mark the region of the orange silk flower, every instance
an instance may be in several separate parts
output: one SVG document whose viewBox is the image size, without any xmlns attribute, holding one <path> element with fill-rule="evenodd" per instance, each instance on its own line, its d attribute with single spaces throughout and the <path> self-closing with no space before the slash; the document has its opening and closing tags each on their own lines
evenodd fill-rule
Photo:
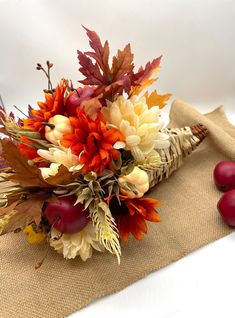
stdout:
<svg viewBox="0 0 235 318">
<path fill-rule="evenodd" d="M 155 207 L 160 205 L 159 201 L 151 198 L 138 198 L 130 199 L 125 196 L 120 195 L 121 205 L 119 203 L 116 197 L 113 197 L 110 202 L 110 208 L 113 215 L 116 221 L 119 232 L 120 237 L 122 241 L 127 242 L 129 238 L 130 232 L 137 240 L 141 240 L 143 237 L 143 233 L 147 234 L 147 226 L 146 221 L 159 222 L 160 220 L 158 213 L 155 209 Z"/>
<path fill-rule="evenodd" d="M 93 120 L 85 114 L 84 110 L 79 109 L 77 118 L 75 117 L 70 117 L 71 123 L 74 128 L 74 132 L 71 134 L 65 134 L 61 140 L 61 145 L 67 148 L 71 148 L 72 152 L 76 155 L 80 156 L 80 163 L 85 165 L 84 166 L 82 171 L 83 175 L 90 171 L 93 171 L 99 174 L 106 168 L 113 170 L 112 160 L 117 161 L 120 157 L 120 152 L 112 146 L 118 141 L 122 141 L 123 137 L 119 130 L 113 128 L 109 129 L 106 128 L 106 124 L 102 119 L 100 114 L 95 120 Z"/>
<path fill-rule="evenodd" d="M 38 102 L 38 105 L 40 109 L 36 110 L 37 109 L 30 109 L 29 112 L 29 118 L 23 119 L 23 128 L 35 131 L 42 133 L 44 132 L 44 127 L 43 122 L 48 122 L 49 119 L 54 116 L 58 114 L 64 114 L 64 94 L 67 87 L 67 82 L 63 80 L 61 80 L 60 84 L 57 86 L 54 92 L 45 92 L 45 102 Z"/>
</svg>

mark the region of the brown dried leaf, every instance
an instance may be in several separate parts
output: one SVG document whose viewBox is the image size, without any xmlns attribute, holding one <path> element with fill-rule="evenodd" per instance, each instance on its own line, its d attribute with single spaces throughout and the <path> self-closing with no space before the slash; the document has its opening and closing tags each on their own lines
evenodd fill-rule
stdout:
<svg viewBox="0 0 235 318">
<path fill-rule="evenodd" d="M 22 229 L 26 226 L 32 222 L 35 222 L 37 226 L 40 223 L 42 214 L 42 209 L 45 202 L 54 202 L 56 199 L 56 197 L 50 194 L 46 193 L 36 193 L 38 194 L 31 195 L 28 199 L 14 202 L 11 206 L 1 209 L 6 212 L 2 215 L 10 214 L 10 218 L 8 222 L 5 226 L 1 234 L 5 234 L 10 232 L 14 232 L 15 230 Z"/>
<path fill-rule="evenodd" d="M 54 186 L 65 184 L 67 184 L 75 180 L 74 179 L 73 173 L 68 170 L 65 166 L 61 165 L 60 166 L 56 175 L 50 177 L 45 180 L 49 185 Z"/>
<path fill-rule="evenodd" d="M 111 68 L 112 80 L 113 82 L 118 80 L 122 78 L 123 76 L 128 74 L 132 71 L 134 67 L 133 60 L 134 55 L 132 54 L 130 44 L 127 44 L 123 50 L 118 50 L 117 56 L 114 56 L 113 58 L 112 69 Z"/>
<path fill-rule="evenodd" d="M 46 183 L 41 175 L 40 169 L 34 166 L 29 166 L 27 158 L 21 154 L 18 150 L 17 146 L 9 139 L 2 139 L 0 142 L 3 152 L 3 156 L 8 163 L 15 172 L 12 176 L 9 177 L 9 180 L 17 182 L 23 187 L 39 187 L 43 188 L 48 187 L 48 184 Z"/>
<path fill-rule="evenodd" d="M 6 207 L 2 208 L 0 208 L 0 216 L 3 215 L 5 215 L 11 213 L 19 203 L 20 202 L 22 201 L 18 200 L 12 203 Z"/>
<path fill-rule="evenodd" d="M 7 206 L 9 206 L 17 201 L 18 202 L 20 202 L 22 197 L 22 196 L 27 194 L 27 190 L 23 188 L 22 188 L 17 184 L 13 183 L 9 181 L 1 181 L 0 184 L 0 204 L 1 204 L 5 201 L 7 202 Z M 1 211 L 4 215 L 4 211 L 0 209 L 0 214 L 1 216 Z M 2 209 L 4 209 L 3 207 L 2 205 Z"/>
<path fill-rule="evenodd" d="M 37 194 L 27 199 L 16 206 L 15 209 L 19 215 L 22 214 L 22 218 L 24 215 L 26 218 L 26 220 L 33 220 L 37 225 L 40 223 L 41 219 L 41 214 L 43 205 L 48 196 L 47 194 Z"/>
<path fill-rule="evenodd" d="M 8 165 L 4 159 L 3 156 L 3 151 L 1 143 L 0 146 L 0 169 L 3 169 L 7 167 Z M 5 133 L 1 128 L 0 129 L 0 133 Z"/>
<path fill-rule="evenodd" d="M 11 214 L 11 216 L 8 222 L 4 227 L 3 232 L 2 230 L 1 235 L 11 232 L 13 232 L 16 230 L 24 228 L 26 226 L 33 221 L 33 217 L 30 215 L 29 215 L 22 213 L 17 212 L 19 211 L 13 210 Z"/>
</svg>

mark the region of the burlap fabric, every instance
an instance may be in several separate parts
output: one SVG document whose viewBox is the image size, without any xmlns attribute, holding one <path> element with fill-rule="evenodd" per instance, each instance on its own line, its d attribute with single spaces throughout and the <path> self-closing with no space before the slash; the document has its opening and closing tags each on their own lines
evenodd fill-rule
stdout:
<svg viewBox="0 0 235 318">
<path fill-rule="evenodd" d="M 83 262 L 78 259 L 68 261 L 64 260 L 62 256 L 51 250 L 43 266 L 38 270 L 33 269 L 35 262 L 40 260 L 45 250 L 45 246 L 28 245 L 23 234 L 9 234 L 0 238 L 0 318 L 19 317 L 48 317 L 52 318 L 65 317 L 88 304 L 97 298 L 113 293 L 122 289 L 151 272 L 179 259 L 196 249 L 210 242 L 229 234 L 232 230 L 224 224 L 216 209 L 216 205 L 221 193 L 215 188 L 212 177 L 213 166 L 219 161 L 228 158 L 235 160 L 235 127 L 229 123 L 221 107 L 204 116 L 182 101 L 178 100 L 173 103 L 170 113 L 170 127 L 178 127 L 193 124 L 199 122 L 205 125 L 210 131 L 210 135 L 188 159 L 184 165 L 167 180 L 163 182 L 151 192 L 151 196 L 161 201 L 162 205 L 160 209 L 161 223 L 155 224 L 149 224 L 149 232 L 143 241 L 130 240 L 128 244 L 122 244 L 122 251 L 121 266 L 117 265 L 116 258 L 108 253 L 96 253 L 88 262 Z"/>
</svg>

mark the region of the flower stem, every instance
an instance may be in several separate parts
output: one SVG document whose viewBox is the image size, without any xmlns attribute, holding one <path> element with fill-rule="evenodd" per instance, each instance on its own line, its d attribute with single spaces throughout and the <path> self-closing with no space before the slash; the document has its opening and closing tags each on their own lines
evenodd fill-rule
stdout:
<svg viewBox="0 0 235 318">
<path fill-rule="evenodd" d="M 42 70 L 46 76 L 48 81 L 48 89 L 49 91 L 53 91 L 53 88 L 50 77 L 50 70 L 53 66 L 53 64 L 48 61 L 46 62 L 47 68 L 47 72 L 43 66 L 42 68 L 42 65 L 38 63 L 36 67 L 37 70 Z"/>
<path fill-rule="evenodd" d="M 26 117 L 28 118 L 28 115 L 27 115 L 20 109 L 15 105 L 12 106 L 16 109 L 22 114 Z"/>
<path fill-rule="evenodd" d="M 0 106 L 4 107 L 2 108 L 5 109 L 5 106 L 2 98 L 0 94 L 0 103 L 1 105 Z"/>
</svg>

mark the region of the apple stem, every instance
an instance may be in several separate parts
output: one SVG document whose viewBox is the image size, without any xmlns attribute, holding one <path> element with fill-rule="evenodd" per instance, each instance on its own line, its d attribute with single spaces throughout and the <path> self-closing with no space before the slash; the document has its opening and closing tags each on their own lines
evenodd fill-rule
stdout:
<svg viewBox="0 0 235 318">
<path fill-rule="evenodd" d="M 55 223 L 59 220 L 57 219 L 61 219 L 58 215 L 55 220 L 54 221 L 54 222 L 51 226 L 50 230 L 48 234 L 49 239 L 56 240 L 58 240 L 62 237 L 63 233 L 59 233 L 61 234 L 57 237 L 53 237 L 51 236 L 52 228 L 53 230 Z"/>
<path fill-rule="evenodd" d="M 60 233 L 60 235 L 56 237 L 50 238 L 55 241 L 60 239 L 62 237 L 63 233 Z"/>
</svg>

